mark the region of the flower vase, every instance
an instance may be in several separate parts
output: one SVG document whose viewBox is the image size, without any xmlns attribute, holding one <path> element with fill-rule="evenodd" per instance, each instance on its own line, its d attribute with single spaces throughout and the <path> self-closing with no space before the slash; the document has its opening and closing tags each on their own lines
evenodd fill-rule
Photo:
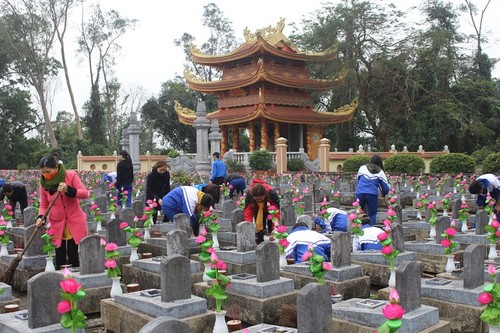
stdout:
<svg viewBox="0 0 500 333">
<path fill-rule="evenodd" d="M 202 278 L 203 281 L 208 283 L 208 282 L 212 280 L 206 273 L 211 270 L 210 263 L 204 263 L 204 272 Z"/>
<path fill-rule="evenodd" d="M 131 252 L 129 260 L 131 262 L 139 259 L 138 257 L 137 248 L 133 248 L 132 246 L 131 251 Z"/>
<path fill-rule="evenodd" d="M 493 260 L 497 257 L 496 244 L 490 244 L 489 246 L 488 259 Z"/>
<path fill-rule="evenodd" d="M 55 266 L 53 261 L 53 257 L 49 256 L 51 257 L 46 257 L 46 261 L 45 272 L 52 272 L 56 271 Z"/>
<path fill-rule="evenodd" d="M 491 333 L 500 333 L 500 326 L 495 326 L 488 324 L 489 330 L 488 332 Z"/>
<path fill-rule="evenodd" d="M 431 224 L 430 229 L 429 236 L 430 238 L 434 238 L 436 235 L 436 229 L 435 225 Z"/>
<path fill-rule="evenodd" d="M 422 218 L 421 210 L 418 210 L 417 213 L 417 217 L 416 215 L 417 220 L 421 220 Z"/>
<path fill-rule="evenodd" d="M 443 215 L 441 216 L 445 217 L 448 216 L 448 210 L 447 209 L 443 209 Z"/>
<path fill-rule="evenodd" d="M 462 194 L 461 196 L 461 200 L 463 203 L 466 199 L 464 194 Z"/>
<path fill-rule="evenodd" d="M 414 192 L 414 189 L 412 185 L 410 188 L 410 191 L 411 193 Z"/>
<path fill-rule="evenodd" d="M 445 268 L 446 273 L 451 274 L 455 269 L 454 255 L 448 255 L 447 258 L 447 260 Z"/>
<path fill-rule="evenodd" d="M 417 200 L 420 199 L 420 191 L 417 191 L 416 194 L 416 198 Z"/>
<path fill-rule="evenodd" d="M 358 252 L 359 239 L 359 235 L 358 237 L 357 235 L 353 237 L 352 242 L 352 252 Z"/>
<path fill-rule="evenodd" d="M 440 196 L 440 192 L 438 189 L 436 192 L 436 196 L 440 197 L 438 196 Z"/>
<path fill-rule="evenodd" d="M 111 212 L 110 219 L 111 220 L 116 219 L 116 216 L 114 212 Z"/>
<path fill-rule="evenodd" d="M 468 231 L 467 221 L 462 221 L 461 232 L 464 233 Z"/>
<path fill-rule="evenodd" d="M 453 193 L 456 194 L 457 192 L 457 187 L 453 187 Z"/>
<path fill-rule="evenodd" d="M 144 240 L 150 239 L 151 237 L 150 230 L 149 228 L 145 228 L 144 231 Z"/>
<path fill-rule="evenodd" d="M 110 294 L 111 298 L 113 298 L 117 295 L 119 295 L 123 294 L 122 288 L 120 283 L 121 277 L 116 277 L 111 278 L 112 280 L 112 284 Z"/>
<path fill-rule="evenodd" d="M 12 229 L 13 227 L 11 218 L 10 220 L 8 220 L 6 227 L 6 229 Z"/>
<path fill-rule="evenodd" d="M 287 261 L 286 258 L 285 253 L 280 253 L 279 258 L 279 267 L 281 268 L 287 265 Z"/>
<path fill-rule="evenodd" d="M 229 333 L 225 319 L 226 310 L 222 310 L 220 311 L 216 311 L 215 314 L 216 317 L 213 329 L 213 333 Z"/>
<path fill-rule="evenodd" d="M 97 232 L 102 231 L 102 228 L 101 221 L 98 221 L 96 224 L 96 230 Z"/>
<path fill-rule="evenodd" d="M 396 286 L 396 273 L 395 268 L 390 268 L 390 276 L 388 282 L 388 286 L 391 288 L 395 288 Z"/>
<path fill-rule="evenodd" d="M 9 255 L 8 249 L 7 246 L 9 244 L 5 244 L 3 243 L 1 244 L 0 245 L 0 256 L 4 256 Z"/>
<path fill-rule="evenodd" d="M 212 233 L 213 244 L 212 247 L 214 250 L 219 250 L 220 248 L 219 242 L 218 240 L 217 233 Z"/>
</svg>

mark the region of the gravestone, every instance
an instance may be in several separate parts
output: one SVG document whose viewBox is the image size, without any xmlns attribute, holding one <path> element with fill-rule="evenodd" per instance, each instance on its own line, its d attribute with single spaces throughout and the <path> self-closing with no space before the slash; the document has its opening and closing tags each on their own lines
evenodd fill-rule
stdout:
<svg viewBox="0 0 500 333">
<path fill-rule="evenodd" d="M 101 197 L 97 197 L 94 202 L 99 208 L 101 213 L 107 213 L 108 211 L 108 201 L 107 197 L 103 196 L 99 196 Z"/>
<path fill-rule="evenodd" d="M 333 332 L 332 312 L 331 293 L 331 287 L 325 285 L 321 285 L 317 283 L 309 283 L 300 290 L 297 297 L 297 332 Z"/>
<path fill-rule="evenodd" d="M 311 212 L 313 209 L 312 196 L 308 194 L 303 196 L 302 200 L 304 203 L 304 211 L 307 212 Z"/>
<path fill-rule="evenodd" d="M 174 229 L 176 229 L 181 230 L 187 232 L 189 236 L 191 232 L 190 220 L 189 216 L 183 213 L 180 213 L 173 216 L 173 223 Z"/>
<path fill-rule="evenodd" d="M 101 237 L 97 235 L 91 235 L 83 238 L 80 243 L 79 246 L 80 272 L 82 275 L 87 274 L 92 274 L 103 273 L 105 270 L 104 261 L 105 263 L 105 251 L 104 247 L 100 245 Z"/>
<path fill-rule="evenodd" d="M 234 210 L 238 207 L 235 201 L 233 200 L 227 200 L 229 201 L 224 201 L 222 205 L 222 217 L 225 218 L 231 218 Z"/>
<path fill-rule="evenodd" d="M 190 333 L 190 329 L 189 324 L 178 319 L 171 318 L 171 317 L 162 316 L 152 320 L 142 327 L 139 333 Z"/>
<path fill-rule="evenodd" d="M 113 219 L 107 224 L 106 231 L 106 236 L 107 242 L 111 242 L 114 243 L 119 246 L 123 246 L 127 245 L 127 236 L 125 231 L 120 228 L 120 224 L 122 223 L 122 219 Z"/>
<path fill-rule="evenodd" d="M 401 224 L 393 224 L 392 227 L 392 235 L 393 243 L 392 243 L 395 249 L 402 253 L 404 252 L 404 241 L 403 228 Z"/>
<path fill-rule="evenodd" d="M 262 283 L 270 281 L 279 280 L 280 278 L 279 255 L 279 246 L 275 243 L 266 241 L 258 245 L 256 249 L 256 268 L 257 282 Z"/>
<path fill-rule="evenodd" d="M 309 229 L 312 229 L 313 221 L 311 217 L 312 216 L 306 215 L 301 215 L 297 218 L 296 223 L 297 223 L 301 222 L 306 223 Z M 327 221 L 326 223 L 328 223 Z"/>
<path fill-rule="evenodd" d="M 160 265 L 160 270 L 161 302 L 172 302 L 191 298 L 191 287 L 192 283 L 190 261 L 187 257 L 179 255 L 172 255 L 163 259 Z"/>
<path fill-rule="evenodd" d="M 134 213 L 134 215 L 140 218 L 141 217 L 144 215 L 144 208 L 145 206 L 144 201 L 134 200 L 132 204 L 132 209 Z"/>
<path fill-rule="evenodd" d="M 457 199 L 452 202 L 452 211 L 451 218 L 454 219 L 458 219 L 459 217 L 459 210 L 461 209 L 462 201 L 459 199 Z"/>
<path fill-rule="evenodd" d="M 393 209 L 396 214 L 396 219 L 395 223 L 402 224 L 403 222 L 403 209 L 401 205 L 397 204 L 393 206 Z"/>
<path fill-rule="evenodd" d="M 121 214 L 120 214 L 122 221 L 126 221 L 130 226 L 135 226 L 135 220 L 134 222 L 135 215 L 134 210 L 130 208 L 126 208 L 122 210 L 121 209 Z"/>
<path fill-rule="evenodd" d="M 237 252 L 245 252 L 252 251 L 256 249 L 255 233 L 255 224 L 251 222 L 239 222 L 236 228 L 236 236 Z"/>
<path fill-rule="evenodd" d="M 60 287 L 59 282 L 63 280 L 64 278 L 62 274 L 55 272 L 43 272 L 38 274 L 37 274 L 28 280 L 27 293 L 28 323 L 29 328 L 33 329 L 59 323 L 61 316 L 57 310 L 57 305 L 61 299 L 60 294 Z"/>
<path fill-rule="evenodd" d="M 32 206 L 29 206 L 24 209 L 24 213 L 23 220 L 24 227 L 28 227 L 35 224 L 35 221 L 38 214 L 36 209 Z"/>
<path fill-rule="evenodd" d="M 285 206 L 292 203 L 294 195 L 294 192 L 292 191 L 285 191 L 281 199 L 281 203 L 284 207 Z"/>
<path fill-rule="evenodd" d="M 408 313 L 420 307 L 421 307 L 421 280 L 422 266 L 420 262 L 416 261 L 401 261 L 396 270 L 396 288 L 400 296 L 400 304 L 406 311 Z"/>
<path fill-rule="evenodd" d="M 281 212 L 280 214 L 281 224 L 284 224 L 286 226 L 292 226 L 295 224 L 296 218 L 295 208 L 292 204 L 288 204 L 284 206 L 281 206 Z"/>
<path fill-rule="evenodd" d="M 344 232 L 334 232 L 332 238 L 332 251 L 331 255 L 332 259 L 332 263 L 335 268 L 337 268 L 351 265 L 351 257 L 352 241 L 351 237 L 348 233 Z"/>
<path fill-rule="evenodd" d="M 483 210 L 478 210 L 476 213 L 476 221 L 475 234 L 478 235 L 482 235 L 486 233 L 485 227 L 489 224 L 489 217 L 487 212 Z"/>
<path fill-rule="evenodd" d="M 231 218 L 231 232 L 236 232 L 236 227 L 238 223 L 245 221 L 244 217 L 244 213 L 243 209 L 239 208 L 236 208 L 233 212 L 233 214 Z"/>
<path fill-rule="evenodd" d="M 25 252 L 25 256 L 38 256 L 43 254 L 43 246 L 45 245 L 45 241 L 41 237 L 45 232 L 45 228 L 41 228 L 37 229 L 36 225 L 32 225 L 28 227 L 27 226 L 24 236 L 24 244 L 26 244 L 33 233 L 34 232 L 36 232 L 31 244 L 26 250 Z"/>
<path fill-rule="evenodd" d="M 451 220 L 450 217 L 446 216 L 447 217 L 440 216 L 442 217 L 438 217 L 435 225 L 436 233 L 435 240 L 437 244 L 441 244 L 440 243 L 443 238 L 441 235 L 450 225 Z"/>
<path fill-rule="evenodd" d="M 86 203 L 88 202 L 81 204 L 82 211 L 86 214 L 87 221 L 88 220 L 92 220 L 92 214 L 90 208 L 90 203 Z"/>
<path fill-rule="evenodd" d="M 486 253 L 486 249 L 484 245 L 473 244 L 468 246 L 464 251 L 463 258 L 463 287 L 466 289 L 473 289 L 478 287 L 484 284 L 484 260 Z"/>
<path fill-rule="evenodd" d="M 166 236 L 166 240 L 167 256 L 176 254 L 188 257 L 188 253 L 189 237 L 188 233 L 183 230 L 175 229 L 168 232 Z"/>
</svg>

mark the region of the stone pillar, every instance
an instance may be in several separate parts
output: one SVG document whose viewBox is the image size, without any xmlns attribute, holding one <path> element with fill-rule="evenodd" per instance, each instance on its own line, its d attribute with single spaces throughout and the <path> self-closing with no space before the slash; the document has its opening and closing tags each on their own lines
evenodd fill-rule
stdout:
<svg viewBox="0 0 500 333">
<path fill-rule="evenodd" d="M 197 145 L 196 164 L 196 170 L 200 176 L 205 176 L 209 175 L 211 166 L 210 165 L 210 161 L 208 147 L 208 130 L 210 127 L 210 121 L 206 117 L 206 109 L 205 102 L 199 100 L 196 111 L 197 119 L 193 122 L 193 126 L 196 130 L 196 141 Z"/>
<path fill-rule="evenodd" d="M 222 137 L 221 146 L 221 155 L 222 157 L 225 152 L 229 151 L 228 146 L 228 127 L 224 125 L 225 126 L 221 126 Z"/>
<path fill-rule="evenodd" d="M 240 150 L 239 135 L 239 127 L 238 125 L 234 125 L 232 128 L 232 134 L 233 148 L 235 151 L 239 151 Z"/>
<path fill-rule="evenodd" d="M 274 141 L 276 141 L 280 136 L 280 124 L 279 122 L 275 122 L 274 125 Z"/>
<path fill-rule="evenodd" d="M 256 151 L 255 150 L 255 139 L 254 130 L 254 126 L 253 122 L 249 122 L 249 148 L 250 152 Z"/>
<path fill-rule="evenodd" d="M 148 172 L 152 170 L 153 162 L 152 164 L 151 154 L 149 150 L 146 153 L 146 171 Z"/>
<path fill-rule="evenodd" d="M 123 128 L 122 131 L 122 137 L 120 143 L 121 150 L 125 150 L 125 151 L 129 152 L 129 141 L 128 130 L 127 128 Z"/>
<path fill-rule="evenodd" d="M 320 140 L 319 150 L 320 170 L 322 172 L 330 172 L 330 158 L 329 154 L 330 150 L 330 140 L 325 138 L 324 138 Z"/>
<path fill-rule="evenodd" d="M 213 155 L 214 152 L 219 152 L 223 157 L 224 152 L 221 151 L 221 145 L 222 135 L 220 132 L 219 124 L 217 119 L 213 119 L 211 122 L 210 133 L 208 136 L 208 138 L 210 142 L 210 155 Z"/>
<path fill-rule="evenodd" d="M 267 122 L 266 118 L 261 118 L 261 148 L 268 150 L 269 149 L 268 138 L 267 126 Z"/>
<path fill-rule="evenodd" d="M 286 139 L 282 137 L 276 140 L 276 156 L 277 174 L 284 174 L 287 170 L 287 139 Z"/>
<path fill-rule="evenodd" d="M 133 164 L 134 168 L 134 172 L 136 173 L 141 171 L 139 146 L 141 129 L 138 123 L 137 118 L 137 112 L 130 112 L 130 123 L 127 129 L 128 136 L 129 140 L 129 149 L 128 151 L 131 157 Z"/>
<path fill-rule="evenodd" d="M 77 158 L 77 171 L 82 171 L 83 169 L 83 163 L 82 158 L 83 156 L 81 152 L 82 151 L 78 151 Z"/>
</svg>

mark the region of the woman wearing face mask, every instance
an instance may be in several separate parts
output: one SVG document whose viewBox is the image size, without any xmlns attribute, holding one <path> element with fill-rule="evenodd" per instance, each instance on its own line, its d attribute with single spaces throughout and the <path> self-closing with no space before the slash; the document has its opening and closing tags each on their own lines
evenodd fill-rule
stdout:
<svg viewBox="0 0 500 333">
<path fill-rule="evenodd" d="M 65 170 L 64 165 L 60 163 L 57 155 L 50 154 L 43 157 L 40 161 L 39 165 L 41 173 L 40 190 L 40 200 L 39 215 L 36 221 L 36 226 L 42 226 L 47 221 L 54 233 L 54 243 L 56 247 L 56 267 L 60 268 L 61 265 L 69 264 L 73 267 L 79 267 L 78 246 L 79 242 L 87 235 L 87 224 L 86 215 L 81 208 L 79 203 L 81 199 L 88 199 L 89 193 L 79 178 L 75 171 Z M 56 194 L 57 191 L 61 193 L 54 203 L 46 221 L 40 219 L 46 211 L 49 204 Z"/>
</svg>

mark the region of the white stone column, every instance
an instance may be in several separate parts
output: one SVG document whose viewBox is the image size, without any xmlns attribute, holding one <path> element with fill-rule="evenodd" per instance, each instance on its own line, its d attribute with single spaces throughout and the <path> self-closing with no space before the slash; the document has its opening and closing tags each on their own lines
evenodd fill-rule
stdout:
<svg viewBox="0 0 500 333">
<path fill-rule="evenodd" d="M 197 173 L 201 176 L 208 176 L 210 172 L 211 167 L 210 163 L 209 148 L 208 135 L 208 131 L 210 127 L 210 121 L 206 117 L 206 109 L 205 102 L 199 100 L 196 111 L 197 119 L 193 122 L 193 126 L 196 130 L 196 143 L 197 147 L 196 160 L 196 169 Z"/>
<path fill-rule="evenodd" d="M 130 117 L 130 123 L 127 129 L 129 140 L 129 153 L 131 157 L 133 164 L 135 173 L 140 172 L 141 167 L 139 159 L 140 157 L 139 148 L 141 128 L 140 127 L 137 120 L 137 112 L 131 112 Z"/>
</svg>

